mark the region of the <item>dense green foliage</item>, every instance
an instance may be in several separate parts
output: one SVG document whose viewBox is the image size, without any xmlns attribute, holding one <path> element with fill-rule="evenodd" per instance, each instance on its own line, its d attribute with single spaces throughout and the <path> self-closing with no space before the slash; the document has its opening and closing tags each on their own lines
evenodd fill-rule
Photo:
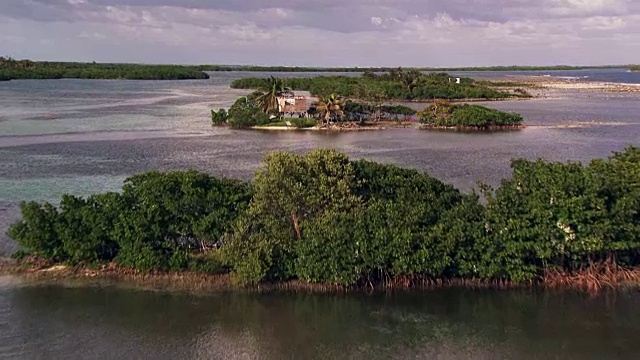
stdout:
<svg viewBox="0 0 640 360">
<path fill-rule="evenodd" d="M 211 109 L 211 113 L 212 125 L 216 126 L 220 125 L 227 124 L 229 116 L 226 110 L 224 109 L 219 109 L 218 111 L 212 110 Z"/>
<path fill-rule="evenodd" d="M 436 101 L 435 103 L 418 113 L 421 123 L 429 126 L 444 127 L 463 127 L 484 128 L 520 125 L 523 121 L 522 115 L 514 113 L 510 113 L 488 108 L 478 105 L 471 105 L 467 104 L 461 105 L 456 105 L 443 101 Z"/>
<path fill-rule="evenodd" d="M 196 79 L 208 79 L 209 75 L 193 66 L 165 65 L 121 64 L 85 63 L 55 62 L 36 62 L 28 60 L 14 60 L 10 58 L 0 57 L 0 78 L 15 79 L 56 79 L 67 78 L 90 79 L 119 79 L 142 80 L 173 80 Z"/>
<path fill-rule="evenodd" d="M 264 125 L 270 123 L 270 116 L 264 112 L 260 100 L 264 94 L 260 92 L 255 92 L 244 97 L 237 99 L 233 105 L 229 109 L 227 115 L 227 121 L 229 125 L 234 128 L 246 128 L 259 125 Z"/>
<path fill-rule="evenodd" d="M 345 285 L 376 283 L 397 279 L 437 279 L 466 278 L 520 282 L 537 280 L 548 270 L 576 271 L 603 264 L 640 267 L 640 148 L 632 147 L 607 159 L 595 160 L 586 165 L 517 160 L 512 161 L 513 176 L 494 189 L 482 185 L 486 201 L 482 202 L 476 194 L 464 194 L 454 188 L 418 171 L 361 160 L 353 161 L 333 150 L 317 150 L 305 155 L 277 152 L 266 157 L 251 186 L 227 180 L 220 180 L 195 172 L 161 174 L 149 172 L 126 181 L 122 194 L 108 193 L 83 199 L 65 196 L 59 208 L 46 204 L 29 203 L 22 206 L 22 220 L 12 226 L 10 234 L 26 252 L 51 260 L 78 262 L 114 261 L 124 266 L 140 269 L 217 269 L 222 264 L 228 267 L 238 281 L 244 284 L 291 279 Z M 209 263 L 193 265 L 194 259 L 208 259 Z"/>
<path fill-rule="evenodd" d="M 217 111 L 211 110 L 212 125 L 217 126 L 224 125 L 228 125 L 233 128 L 248 128 L 256 126 L 288 126 L 285 121 L 289 121 L 293 127 L 300 128 L 312 127 L 316 125 L 316 120 L 307 118 L 284 118 L 277 108 L 272 108 L 270 97 L 261 92 L 255 92 L 246 96 L 237 99 L 228 111 L 221 109 Z"/>
<path fill-rule="evenodd" d="M 64 196 L 58 209 L 50 204 L 26 203 L 21 205 L 23 219 L 10 228 L 9 234 L 28 252 L 49 260 L 76 263 L 89 263 L 113 261 L 123 266 L 141 270 L 162 269 L 197 269 L 208 268 L 197 255 L 216 246 L 224 233 L 248 204 L 252 189 L 246 184 L 233 180 L 218 179 L 195 171 L 165 173 L 149 172 L 127 179 L 121 193 L 109 193 L 91 196 L 85 199 L 69 196 Z"/>
<path fill-rule="evenodd" d="M 640 66 L 631 66 L 630 69 L 630 71 L 636 72 L 640 72 Z"/>
<path fill-rule="evenodd" d="M 505 98 L 524 95 L 495 90 L 483 84 L 477 83 L 473 79 L 463 78 L 460 84 L 456 83 L 454 78 L 445 73 L 424 74 L 418 71 L 408 71 L 397 69 L 385 74 L 377 75 L 369 71 L 360 77 L 338 76 L 324 76 L 308 78 L 294 78 L 286 79 L 286 85 L 293 90 L 300 90 L 309 91 L 312 95 L 325 96 L 336 93 L 346 97 L 357 98 L 368 100 L 420 100 L 443 99 L 490 99 Z M 234 81 L 231 88 L 248 89 L 258 89 L 267 87 L 269 79 L 257 78 L 247 78 Z"/>
</svg>

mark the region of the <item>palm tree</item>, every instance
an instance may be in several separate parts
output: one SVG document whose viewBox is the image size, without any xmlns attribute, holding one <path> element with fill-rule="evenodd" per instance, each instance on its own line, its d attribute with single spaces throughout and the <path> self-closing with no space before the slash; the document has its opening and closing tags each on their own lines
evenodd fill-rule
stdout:
<svg viewBox="0 0 640 360">
<path fill-rule="evenodd" d="M 322 117 L 323 125 L 328 125 L 330 121 L 334 118 L 340 119 L 344 114 L 342 109 L 343 105 L 343 99 L 334 94 L 327 97 L 320 96 L 315 106 L 316 110 Z"/>
<path fill-rule="evenodd" d="M 291 95 L 293 94 L 290 88 L 286 87 L 284 82 L 282 79 L 271 76 L 268 80 L 266 78 L 265 85 L 259 89 L 264 91 L 264 94 L 260 96 L 257 100 L 260 106 L 265 113 L 269 113 L 274 111 L 278 113 L 282 110 L 278 102 L 278 97 L 285 95 Z"/>
</svg>

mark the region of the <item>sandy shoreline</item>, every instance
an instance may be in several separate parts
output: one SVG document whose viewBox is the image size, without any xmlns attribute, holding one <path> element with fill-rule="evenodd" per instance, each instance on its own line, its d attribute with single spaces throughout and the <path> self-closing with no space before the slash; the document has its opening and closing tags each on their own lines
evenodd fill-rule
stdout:
<svg viewBox="0 0 640 360">
<path fill-rule="evenodd" d="M 254 126 L 249 129 L 255 130 L 276 131 L 326 131 L 330 132 L 353 131 L 363 131 L 384 130 L 387 128 L 383 126 L 377 126 L 355 127 L 351 128 L 347 127 L 343 127 L 321 128 L 316 126 L 312 127 L 304 128 L 298 128 L 293 126 L 289 127 L 285 126 Z"/>
<path fill-rule="evenodd" d="M 499 81 L 529 84 L 531 87 L 555 90 L 569 90 L 583 92 L 598 92 L 621 93 L 640 93 L 640 84 L 620 83 L 602 82 L 579 80 L 562 79 L 545 77 L 534 77 L 525 76 L 521 77 L 510 77 L 506 80 L 501 78 Z"/>
<path fill-rule="evenodd" d="M 560 272 L 549 272 L 536 281 L 514 282 L 504 280 L 454 279 L 436 279 L 417 277 L 398 277 L 385 284 L 344 286 L 295 280 L 244 286 L 237 284 L 229 273 L 208 274 L 188 271 L 176 272 L 168 272 L 156 271 L 144 272 L 121 268 L 113 264 L 102 265 L 95 267 L 56 265 L 44 265 L 22 264 L 15 262 L 0 262 L 0 286 L 41 286 L 56 285 L 68 287 L 108 287 L 152 291 L 183 292 L 197 294 L 228 292 L 243 292 L 264 293 L 273 292 L 316 293 L 322 294 L 400 290 L 405 291 L 418 291 L 448 288 L 483 289 L 503 290 L 528 289 L 585 291 L 593 293 L 605 290 L 639 289 L 640 285 L 640 269 L 636 268 L 607 271 L 600 269 L 572 274 Z"/>
</svg>

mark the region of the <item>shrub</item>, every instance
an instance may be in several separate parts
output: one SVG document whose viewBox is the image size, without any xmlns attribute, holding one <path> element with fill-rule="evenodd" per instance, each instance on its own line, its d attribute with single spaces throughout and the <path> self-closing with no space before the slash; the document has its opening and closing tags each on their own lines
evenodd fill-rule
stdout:
<svg viewBox="0 0 640 360">
<path fill-rule="evenodd" d="M 294 127 L 299 128 L 306 128 L 313 127 L 317 125 L 317 123 L 314 119 L 306 118 L 291 118 L 291 123 Z"/>
<path fill-rule="evenodd" d="M 254 182 L 255 193 L 247 213 L 234 228 L 233 234 L 223 248 L 228 260 L 240 282 L 253 283 L 263 279 L 280 280 L 292 278 L 296 275 L 295 268 L 296 255 L 294 243 L 302 240 L 303 230 L 307 223 L 327 211 L 349 211 L 359 205 L 360 201 L 352 192 L 354 178 L 352 166 L 345 155 L 329 150 L 316 150 L 305 156 L 278 152 L 268 155 L 265 159 L 265 167 L 257 173 Z"/>
<path fill-rule="evenodd" d="M 227 111 L 224 109 L 219 109 L 219 111 L 217 111 L 211 110 L 211 115 L 212 123 L 215 127 L 216 126 L 222 125 L 227 123 L 229 117 Z"/>
<path fill-rule="evenodd" d="M 118 252 L 118 243 L 110 238 L 109 230 L 113 225 L 116 215 L 122 210 L 118 205 L 118 195 L 114 193 L 108 193 L 83 199 L 68 195 L 63 196 L 60 206 L 59 218 L 56 224 L 56 231 L 62 243 L 65 255 L 71 263 L 108 261 L 112 260 Z"/>
<path fill-rule="evenodd" d="M 247 96 L 239 98 L 231 107 L 228 112 L 228 122 L 231 127 L 236 128 L 245 128 L 269 123 L 269 116 L 263 112 L 262 108 L 256 100 L 263 94 L 259 92 L 255 92 Z"/>
<path fill-rule="evenodd" d="M 219 179 L 194 171 L 164 173 L 150 172 L 134 176 L 125 181 L 122 194 L 109 193 L 92 196 L 85 199 L 67 195 L 63 196 L 59 210 L 49 204 L 27 203 L 22 205 L 22 219 L 11 227 L 9 235 L 16 240 L 24 251 L 49 260 L 82 263 L 102 262 L 115 260 L 120 265 L 140 270 L 163 269 L 179 270 L 191 266 L 191 256 L 218 247 L 223 235 L 248 204 L 251 197 L 251 189 L 249 185 L 235 180 Z"/>
<path fill-rule="evenodd" d="M 66 255 L 63 249 L 63 244 L 56 231 L 56 224 L 58 220 L 58 211 L 54 206 L 48 203 L 40 204 L 36 202 L 29 202 L 20 204 L 22 219 L 11 226 L 8 232 L 9 236 L 16 241 L 23 250 L 28 253 L 49 260 L 55 261 L 66 260 Z"/>
<path fill-rule="evenodd" d="M 524 121 L 521 115 L 513 113 L 507 113 L 477 105 L 471 105 L 467 104 L 461 105 L 454 105 L 445 101 L 436 101 L 435 103 L 418 113 L 421 123 L 427 125 L 447 127 L 457 127 L 462 126 L 482 128 L 497 126 L 508 126 L 521 124 Z"/>
</svg>

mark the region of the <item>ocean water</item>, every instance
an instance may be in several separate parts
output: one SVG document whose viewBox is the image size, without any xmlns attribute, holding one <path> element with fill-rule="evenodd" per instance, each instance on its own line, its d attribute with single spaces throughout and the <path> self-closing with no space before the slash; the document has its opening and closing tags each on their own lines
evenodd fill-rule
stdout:
<svg viewBox="0 0 640 360">
<path fill-rule="evenodd" d="M 631 84 L 640 84 L 640 72 L 632 72 L 625 68 L 613 68 L 609 69 L 594 69 L 572 70 L 555 70 L 525 71 L 507 71 L 503 72 L 499 71 L 473 72 L 451 72 L 452 74 L 474 78 L 503 79 L 507 79 L 515 77 L 543 77 L 558 78 L 571 80 L 605 82 Z"/>
<path fill-rule="evenodd" d="M 0 277 L 0 359 L 93 359 L 116 358 L 180 359 L 185 358 L 218 359 L 348 358 L 357 359 L 631 359 L 640 357 L 636 342 L 640 335 L 636 319 L 640 313 L 638 293 L 604 294 L 595 298 L 569 293 L 446 291 L 404 294 L 331 296 L 222 294 L 193 296 L 108 288 L 69 288 L 62 286 L 30 286 L 10 277 Z M 83 195 L 119 189 L 124 178 L 145 170 L 197 169 L 221 176 L 249 179 L 260 166 L 262 155 L 279 149 L 301 153 L 320 147 L 337 149 L 356 157 L 421 169 L 468 192 L 479 180 L 494 185 L 510 175 L 510 159 L 519 157 L 560 161 L 586 161 L 607 156 L 630 145 L 640 145 L 640 94 L 553 92 L 548 98 L 523 101 L 491 102 L 486 106 L 522 113 L 529 127 L 520 131 L 489 133 L 457 133 L 396 129 L 387 131 L 332 134 L 313 132 L 253 132 L 210 127 L 209 109 L 228 106 L 247 91 L 228 89 L 228 85 L 234 78 L 269 74 L 241 73 L 214 73 L 211 80 L 187 81 L 110 81 L 76 80 L 19 81 L 0 82 L 0 254 L 8 255 L 16 247 L 4 234 L 10 223 L 17 220 L 20 201 L 57 201 L 63 193 Z M 589 79 L 628 82 L 637 81 L 619 72 L 605 70 L 589 73 Z M 319 74 L 280 74 L 276 76 L 314 76 Z M 510 74 L 480 74 L 493 78 Z"/>
<path fill-rule="evenodd" d="M 213 73 L 211 80 L 181 81 L 58 80 L 25 80 L 0 83 L 0 253 L 9 253 L 14 247 L 4 234 L 17 215 L 19 201 L 57 201 L 63 193 L 82 195 L 119 189 L 125 177 L 151 169 L 165 170 L 195 168 L 222 176 L 250 179 L 266 153 L 278 150 L 304 152 L 318 147 L 335 148 L 352 156 L 417 168 L 468 191 L 479 181 L 495 184 L 510 174 L 510 160 L 517 157 L 540 158 L 557 161 L 584 161 L 605 156 L 640 142 L 640 96 L 636 94 L 557 92 L 548 98 L 523 101 L 489 102 L 487 106 L 521 113 L 530 127 L 521 131 L 497 133 L 466 133 L 432 132 L 403 129 L 374 132 L 331 134 L 311 132 L 259 132 L 212 128 L 209 121 L 209 109 L 230 106 L 234 100 L 249 91 L 229 89 L 228 85 L 235 78 L 272 75 L 267 73 L 223 72 Z M 610 80 L 629 73 L 603 70 L 590 72 L 590 77 Z M 282 77 L 323 75 L 315 73 L 277 73 Z"/>
</svg>

